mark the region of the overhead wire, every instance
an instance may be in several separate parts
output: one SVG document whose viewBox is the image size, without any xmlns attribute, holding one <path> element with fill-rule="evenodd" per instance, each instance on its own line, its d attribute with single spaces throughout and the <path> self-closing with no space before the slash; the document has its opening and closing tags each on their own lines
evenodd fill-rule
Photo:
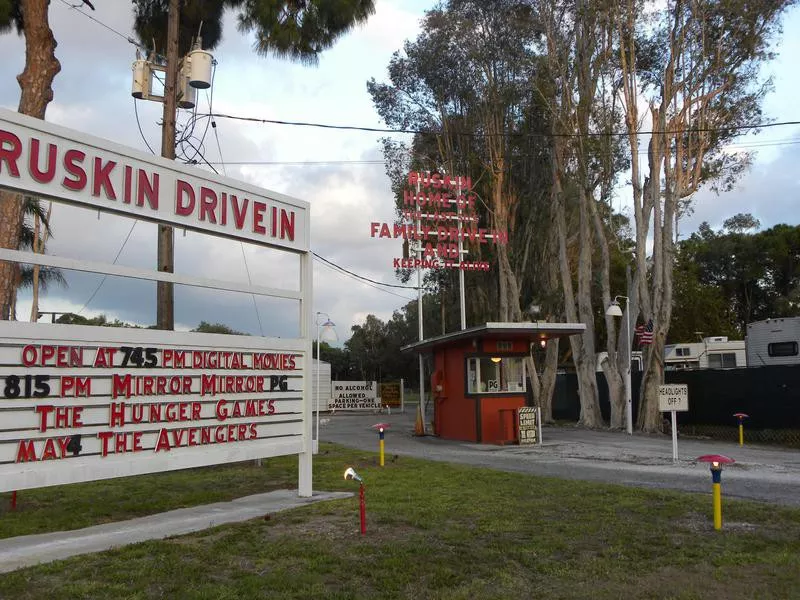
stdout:
<svg viewBox="0 0 800 600">
<path fill-rule="evenodd" d="M 107 274 L 104 274 L 97 286 L 88 299 L 77 313 L 79 315 L 85 310 L 104 284 L 108 276 Z M 131 226 L 112 263 L 112 264 L 116 264 L 119 258 L 132 234 L 135 227 L 139 220 L 135 220 Z"/>
<path fill-rule="evenodd" d="M 141 126 L 140 119 L 138 112 L 138 99 L 133 97 L 135 117 L 138 129 L 142 139 L 150 152 L 155 155 L 155 151 L 153 149 L 150 145 L 145 135 Z"/>
<path fill-rule="evenodd" d="M 339 130 L 358 131 L 377 133 L 434 134 L 439 132 L 431 129 L 385 128 L 350 125 L 338 125 L 314 122 L 292 121 L 233 115 L 222 113 L 212 113 L 212 117 L 258 123 Z M 496 133 L 461 131 L 451 131 L 449 135 L 461 135 L 469 137 L 530 137 L 553 138 L 566 137 L 570 138 L 583 137 L 626 137 L 630 135 L 627 131 L 569 132 L 557 133 L 551 132 L 505 133 Z M 735 125 L 719 127 L 708 127 L 686 128 L 671 130 L 653 130 L 637 131 L 638 135 L 680 134 L 689 133 L 704 133 L 728 131 L 738 131 L 800 125 L 800 121 L 781 121 L 777 122 L 768 122 L 749 125 Z"/>
<path fill-rule="evenodd" d="M 363 281 L 377 285 L 408 290 L 418 290 L 420 287 L 412 286 L 407 286 L 396 284 L 391 284 L 378 281 L 358 274 L 350 271 L 312 251 L 313 256 L 319 260 L 356 278 Z"/>
<path fill-rule="evenodd" d="M 378 282 L 378 285 L 371 283 L 369 279 L 357 275 L 345 269 L 339 267 L 329 261 L 322 259 L 316 254 L 312 252 L 315 258 L 324 266 L 338 273 L 343 274 L 379 291 L 398 297 L 410 302 L 416 300 L 414 299 L 378 286 L 381 285 L 395 287 L 390 284 L 383 284 Z M 407 287 L 406 287 L 403 289 L 412 289 Z"/>
<path fill-rule="evenodd" d="M 91 20 L 138 48 L 146 52 L 150 51 L 141 44 L 131 37 L 124 34 L 89 14 L 81 9 L 81 5 L 76 5 L 72 4 L 66 0 L 61 0 L 61 2 L 69 8 L 81 14 Z"/>
</svg>

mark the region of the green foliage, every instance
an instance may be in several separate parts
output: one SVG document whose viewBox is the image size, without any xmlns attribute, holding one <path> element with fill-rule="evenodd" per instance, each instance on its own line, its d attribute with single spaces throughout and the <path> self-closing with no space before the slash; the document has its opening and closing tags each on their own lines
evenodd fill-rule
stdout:
<svg viewBox="0 0 800 600">
<path fill-rule="evenodd" d="M 179 51 L 181 57 L 191 50 L 193 41 L 200 35 L 205 49 L 214 49 L 222 39 L 222 19 L 225 8 L 235 3 L 225 0 L 208 1 L 204 0 L 182 0 L 180 4 Z M 162 55 L 166 53 L 167 23 L 169 0 L 133 0 L 134 18 L 134 29 L 143 46 L 150 48 L 155 44 L 155 50 Z"/>
<path fill-rule="evenodd" d="M 29 251 L 33 250 L 35 238 L 34 227 L 34 219 L 38 217 L 41 224 L 40 236 L 44 231 L 50 237 L 52 237 L 52 231 L 47 213 L 40 199 L 25 195 L 23 210 L 24 218 L 20 234 L 20 249 Z M 46 291 L 51 284 L 56 284 L 62 287 L 68 287 L 68 283 L 61 270 L 55 267 L 39 266 L 38 283 L 40 291 Z M 34 265 L 18 264 L 19 274 L 18 288 L 29 288 L 33 286 L 34 280 Z"/>
<path fill-rule="evenodd" d="M 113 321 L 108 321 L 106 315 L 102 314 L 95 317 L 89 318 L 73 313 L 66 313 L 59 316 L 55 322 L 61 324 L 114 327 L 135 328 L 142 328 L 141 326 L 124 322 L 117 319 Z"/>
<path fill-rule="evenodd" d="M 800 227 L 782 224 L 761 232 L 743 233 L 759 223 L 750 215 L 737 215 L 725 221 L 725 228 L 715 233 L 706 222 L 702 224 L 697 232 L 679 244 L 676 268 L 673 320 L 670 331 L 670 339 L 676 342 L 695 340 L 693 332 L 700 331 L 707 335 L 732 335 L 741 339 L 745 332 L 747 323 L 768 318 L 795 316 L 800 315 Z"/>
<path fill-rule="evenodd" d="M 194 332 L 222 334 L 239 335 L 248 335 L 248 334 L 235 330 L 224 324 L 220 323 L 209 323 L 205 321 L 201 321 L 199 325 L 190 331 Z"/>
<path fill-rule="evenodd" d="M 331 377 L 335 380 L 347 380 L 351 379 L 351 372 L 349 353 L 347 350 L 330 346 L 327 342 L 321 341 L 320 348 L 321 360 L 331 365 Z M 312 353 L 313 357 L 317 358 L 317 347 L 315 342 L 312 348 Z"/>
<path fill-rule="evenodd" d="M 332 46 L 338 38 L 365 21 L 374 11 L 374 0 L 183 0 L 181 4 L 181 21 L 179 31 L 179 51 L 182 55 L 190 51 L 192 40 L 200 33 L 203 39 L 203 48 L 214 49 L 221 40 L 223 13 L 229 8 L 237 11 L 239 27 L 242 34 L 255 32 L 254 50 L 263 55 L 270 55 L 315 65 L 321 53 Z M 166 46 L 167 19 L 169 0 L 133 0 L 135 20 L 134 28 L 141 43 L 149 47 L 155 42 L 156 48 L 162 55 Z"/>
<path fill-rule="evenodd" d="M 388 83 L 366 82 L 376 110 L 389 127 L 422 129 L 430 132 L 415 135 L 410 145 L 384 140 L 384 152 L 398 211 L 403 207 L 403 193 L 407 171 L 431 171 L 471 177 L 477 200 L 478 228 L 508 227 L 510 242 L 507 251 L 512 272 L 521 290 L 521 297 L 512 300 L 526 306 L 534 297 L 542 303 L 547 259 L 549 212 L 550 155 L 547 140 L 535 134 L 550 130 L 550 113 L 541 95 L 532 91 L 542 84 L 540 61 L 533 49 L 538 30 L 531 4 L 518 0 L 503 0 L 489 4 L 470 0 L 449 0 L 426 12 L 420 34 L 392 56 L 388 66 Z M 470 259 L 491 262 L 491 272 L 467 272 L 467 322 L 473 324 L 497 319 L 500 313 L 498 249 L 492 245 L 466 244 Z M 432 295 L 428 302 L 440 308 L 431 328 L 425 327 L 426 335 L 459 329 L 458 273 L 444 269 L 426 274 L 425 289 Z M 509 213 L 498 225 L 497 207 L 492 207 L 493 197 L 501 197 Z M 494 195 L 501 174 L 505 177 L 502 196 Z M 505 162 L 500 174 L 494 165 L 501 153 Z M 397 273 L 406 282 L 411 271 Z M 490 124 L 494 128 L 489 136 L 485 135 Z"/>
<path fill-rule="evenodd" d="M 23 24 L 20 4 L 20 0 L 0 0 L 0 34 L 8 31 L 14 28 L 17 32 L 21 34 L 23 30 Z"/>
</svg>

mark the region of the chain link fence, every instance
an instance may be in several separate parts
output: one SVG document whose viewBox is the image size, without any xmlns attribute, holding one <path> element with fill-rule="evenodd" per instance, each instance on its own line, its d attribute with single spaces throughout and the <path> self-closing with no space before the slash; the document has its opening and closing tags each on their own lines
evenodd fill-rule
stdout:
<svg viewBox="0 0 800 600">
<path fill-rule="evenodd" d="M 745 423 L 744 432 L 744 444 L 766 444 L 792 448 L 800 448 L 800 429 L 749 429 Z M 677 426 L 679 436 L 737 442 L 739 438 L 738 426 L 703 425 L 686 424 Z"/>
</svg>

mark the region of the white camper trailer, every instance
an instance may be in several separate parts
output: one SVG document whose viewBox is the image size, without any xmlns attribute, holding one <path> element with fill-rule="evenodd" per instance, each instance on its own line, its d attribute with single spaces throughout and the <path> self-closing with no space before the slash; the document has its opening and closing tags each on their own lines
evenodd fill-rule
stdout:
<svg viewBox="0 0 800 600">
<path fill-rule="evenodd" d="M 791 365 L 800 364 L 800 317 L 770 319 L 749 323 L 747 327 L 746 343 L 747 367 L 754 367 L 776 365 Z"/>
<path fill-rule="evenodd" d="M 665 370 L 721 369 L 726 368 L 741 368 L 746 366 L 745 340 L 729 340 L 727 336 L 711 336 L 705 338 L 700 342 L 683 343 L 666 345 L 664 359 Z"/>
</svg>

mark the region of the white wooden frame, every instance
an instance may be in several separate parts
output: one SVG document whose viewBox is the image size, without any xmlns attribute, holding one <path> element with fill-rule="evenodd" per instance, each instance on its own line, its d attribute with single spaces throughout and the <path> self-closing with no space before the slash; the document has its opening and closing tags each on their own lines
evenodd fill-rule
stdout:
<svg viewBox="0 0 800 600">
<path fill-rule="evenodd" d="M 299 461 L 298 495 L 312 496 L 312 458 L 310 377 L 312 314 L 312 260 L 308 203 L 122 146 L 0 108 L 0 142 L 10 134 L 28 143 L 35 137 L 41 145 L 60 144 L 60 148 L 78 149 L 87 155 L 157 173 L 165 196 L 158 199 L 158 208 L 128 204 L 65 189 L 63 179 L 70 175 L 62 163 L 52 183 L 42 183 L 24 172 L 13 175 L 0 150 L 0 187 L 121 215 L 180 227 L 300 254 L 300 290 L 249 285 L 5 249 L 0 249 L 0 260 L 275 297 L 299 301 L 300 337 L 288 339 L 0 321 L 0 446 L 21 440 L 76 435 L 80 431 L 86 454 L 33 462 L 5 462 L 0 465 L 0 491 L 16 490 L 276 456 L 297 454 Z M 51 366 L 23 366 L 20 357 L 22 347 L 29 344 L 88 348 L 125 346 L 193 350 L 224 350 L 244 353 L 281 353 L 295 355 L 298 367 L 279 374 L 293 377 L 293 386 L 288 392 L 270 391 L 269 398 L 285 407 L 270 415 L 252 419 L 259 436 L 243 441 L 196 447 L 176 447 L 160 453 L 141 451 L 100 456 L 92 453 L 100 442 L 88 436 L 112 429 L 117 433 L 152 431 L 142 424 L 113 428 L 96 423 L 46 432 L 30 431 L 30 414 L 44 399 L 6 399 L 4 391 L 8 375 L 49 374 L 54 387 L 67 372 Z M 168 203 L 179 180 L 199 188 L 203 186 L 238 194 L 262 205 L 292 212 L 293 239 L 275 238 L 252 231 L 239 231 L 223 224 L 176 214 L 177 201 Z M 67 400 L 52 394 L 46 401 L 56 406 L 84 406 L 95 421 L 98 409 L 108 405 L 105 397 Z M 109 377 L 121 367 L 115 364 L 113 368 L 77 367 L 70 372 L 98 378 Z M 202 403 L 201 420 L 205 420 L 209 408 L 195 394 L 170 396 L 162 399 Z M 162 428 L 160 422 L 151 427 L 173 430 L 188 427 L 184 421 Z M 163 369 L 141 370 L 125 374 L 158 375 Z M 272 371 L 246 372 L 257 377 L 271 377 Z M 233 394 L 230 401 L 245 400 L 247 395 Z M 231 375 L 229 371 L 216 370 L 212 374 Z M 28 168 L 26 161 L 20 160 L 17 165 Z M 144 401 L 149 404 L 158 400 L 148 397 Z"/>
</svg>

